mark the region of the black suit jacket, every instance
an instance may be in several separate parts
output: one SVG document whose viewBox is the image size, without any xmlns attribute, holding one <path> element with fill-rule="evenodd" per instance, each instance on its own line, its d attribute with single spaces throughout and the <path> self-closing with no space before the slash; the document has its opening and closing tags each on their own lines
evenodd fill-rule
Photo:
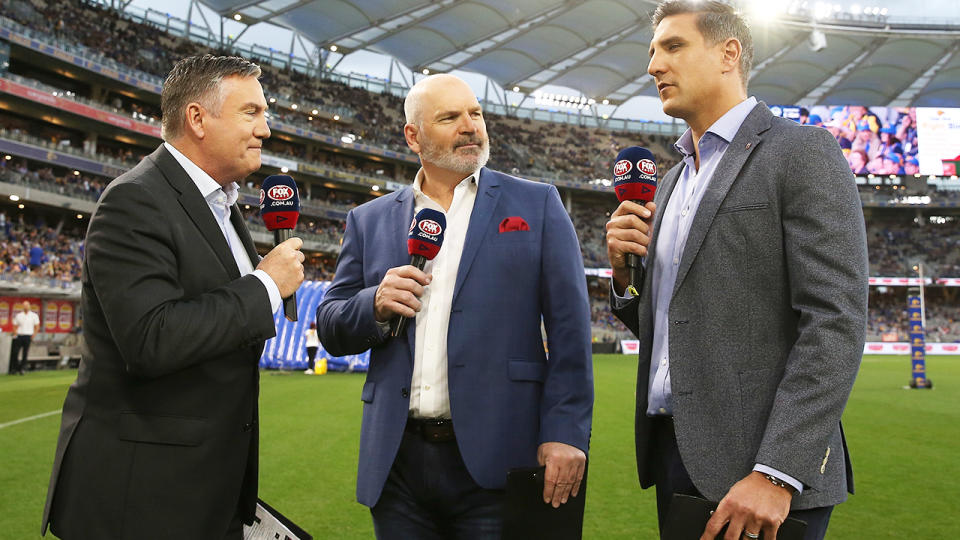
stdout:
<svg viewBox="0 0 960 540">
<path fill-rule="evenodd" d="M 64 539 L 222 538 L 238 507 L 245 520 L 251 522 L 256 502 L 258 429 L 257 424 L 258 362 L 265 340 L 276 335 L 268 295 L 262 283 L 253 275 L 241 276 L 225 239 L 199 189 L 163 145 L 131 170 L 113 181 L 103 195 L 89 225 L 82 279 L 83 330 L 86 343 L 77 379 L 68 391 L 42 525 Z M 259 258 L 236 205 L 231 219 L 254 265 Z"/>
</svg>

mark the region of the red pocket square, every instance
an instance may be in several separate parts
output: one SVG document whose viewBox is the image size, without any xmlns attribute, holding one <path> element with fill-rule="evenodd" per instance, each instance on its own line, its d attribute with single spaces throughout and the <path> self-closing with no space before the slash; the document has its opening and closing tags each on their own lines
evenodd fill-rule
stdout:
<svg viewBox="0 0 960 540">
<path fill-rule="evenodd" d="M 529 231 L 530 228 L 527 222 L 521 217 L 515 216 L 506 218 L 499 223 L 499 233 L 515 231 Z"/>
</svg>

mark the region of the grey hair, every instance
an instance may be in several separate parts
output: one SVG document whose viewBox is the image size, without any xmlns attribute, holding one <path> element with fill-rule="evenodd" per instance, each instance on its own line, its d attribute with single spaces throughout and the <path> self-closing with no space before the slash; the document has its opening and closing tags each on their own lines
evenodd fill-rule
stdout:
<svg viewBox="0 0 960 540">
<path fill-rule="evenodd" d="M 182 135 L 185 120 L 184 115 L 187 106 L 194 102 L 200 103 L 215 116 L 219 115 L 223 101 L 222 82 L 224 78 L 234 76 L 259 78 L 262 69 L 256 64 L 237 56 L 219 56 L 205 54 L 184 58 L 176 63 L 164 82 L 161 97 L 161 109 L 162 115 L 161 138 L 166 141 L 174 140 Z"/>
<path fill-rule="evenodd" d="M 745 18 L 732 5 L 716 0 L 665 0 L 658 5 L 651 19 L 654 30 L 663 19 L 670 16 L 691 13 L 698 14 L 697 23 L 699 31 L 709 45 L 713 46 L 729 38 L 736 38 L 740 43 L 742 48 L 739 67 L 743 88 L 747 88 L 754 55 L 754 47 L 750 28 Z"/>
</svg>

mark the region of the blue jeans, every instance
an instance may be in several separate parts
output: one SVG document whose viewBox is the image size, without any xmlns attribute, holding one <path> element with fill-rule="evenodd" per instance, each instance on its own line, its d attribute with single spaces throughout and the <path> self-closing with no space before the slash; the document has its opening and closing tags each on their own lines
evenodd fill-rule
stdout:
<svg viewBox="0 0 960 540">
<path fill-rule="evenodd" d="M 477 485 L 465 467 L 455 440 L 441 443 L 428 442 L 418 434 L 405 431 L 399 450 L 377 504 L 371 510 L 377 540 L 435 540 L 447 539 L 470 540 L 500 540 L 503 520 L 504 491 L 485 489 Z"/>
</svg>

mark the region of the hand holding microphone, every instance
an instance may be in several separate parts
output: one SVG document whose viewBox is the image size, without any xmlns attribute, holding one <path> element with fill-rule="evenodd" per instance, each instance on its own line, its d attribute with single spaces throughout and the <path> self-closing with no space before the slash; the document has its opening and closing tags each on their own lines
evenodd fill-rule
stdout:
<svg viewBox="0 0 960 540">
<path fill-rule="evenodd" d="M 432 278 L 422 271 L 425 264 L 436 256 L 442 244 L 446 224 L 444 213 L 426 208 L 417 213 L 410 226 L 407 245 L 411 260 L 409 265 L 393 268 L 387 271 L 375 294 L 375 319 L 384 323 L 392 317 L 391 335 L 395 337 L 403 333 L 408 319 L 415 317 L 421 306 L 419 299 Z"/>
<path fill-rule="evenodd" d="M 607 250 L 613 272 L 614 288 L 619 294 L 626 290 L 638 296 L 643 280 L 643 266 L 638 258 L 646 255 L 651 235 L 652 216 L 656 208 L 653 200 L 657 184 L 657 168 L 654 156 L 649 150 L 639 147 L 630 147 L 621 151 L 618 155 L 613 168 L 613 176 L 615 192 L 621 203 L 606 225 Z"/>
<path fill-rule="evenodd" d="M 261 214 L 268 230 L 273 231 L 275 246 L 260 263 L 257 268 L 265 271 L 276 283 L 282 297 L 285 317 L 291 321 L 298 321 L 295 292 L 304 279 L 303 262 L 305 257 L 299 250 L 302 246 L 302 239 L 291 237 L 299 217 L 300 205 L 297 187 L 292 177 L 285 175 L 271 175 L 263 181 L 260 193 L 260 202 Z"/>
</svg>

